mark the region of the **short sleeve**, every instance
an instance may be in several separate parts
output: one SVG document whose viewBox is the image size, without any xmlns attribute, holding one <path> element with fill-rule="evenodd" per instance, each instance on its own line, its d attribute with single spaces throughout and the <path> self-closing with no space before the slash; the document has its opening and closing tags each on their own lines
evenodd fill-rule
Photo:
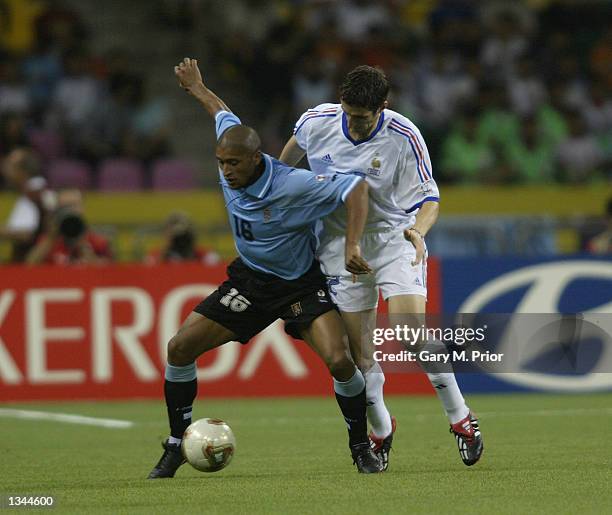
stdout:
<svg viewBox="0 0 612 515">
<path fill-rule="evenodd" d="M 294 127 L 293 134 L 298 144 L 302 149 L 307 150 L 310 124 L 306 123 L 310 118 L 311 112 L 307 111 L 300 116 Z"/>
<path fill-rule="evenodd" d="M 415 212 L 426 202 L 431 201 L 438 202 L 440 197 L 439 189 L 433 176 L 431 162 L 427 147 L 423 138 L 418 130 L 410 128 L 407 132 L 406 145 L 402 164 L 403 168 L 401 186 L 396 193 L 396 198 L 408 214 Z"/>
<path fill-rule="evenodd" d="M 331 213 L 343 204 L 350 193 L 364 178 L 356 175 L 339 173 L 326 175 L 317 175 L 307 170 L 295 169 L 289 174 L 286 186 L 291 193 L 288 199 L 288 208 L 292 212 L 291 223 L 299 224 L 308 223 L 319 219 Z"/>
<path fill-rule="evenodd" d="M 306 151 L 308 150 L 308 144 L 313 125 L 314 124 L 310 121 L 322 118 L 335 117 L 338 109 L 338 105 L 328 103 L 324 103 L 306 111 L 299 118 L 294 127 L 293 134 L 299 146 Z"/>
<path fill-rule="evenodd" d="M 436 182 L 434 178 L 432 165 L 427 146 L 419 130 L 415 130 L 416 138 L 415 144 L 417 156 L 420 158 L 417 161 L 417 173 L 420 178 L 420 192 L 423 202 L 428 201 L 439 201 L 440 193 Z"/>
<path fill-rule="evenodd" d="M 241 121 L 236 115 L 230 112 L 226 111 L 221 111 L 216 114 L 215 119 L 215 124 L 217 139 L 219 139 L 225 131 L 235 125 L 240 125 Z"/>
</svg>

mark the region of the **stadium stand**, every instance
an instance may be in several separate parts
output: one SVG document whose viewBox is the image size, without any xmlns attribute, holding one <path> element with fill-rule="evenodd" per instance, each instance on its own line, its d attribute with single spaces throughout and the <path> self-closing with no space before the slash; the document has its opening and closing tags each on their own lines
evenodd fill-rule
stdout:
<svg viewBox="0 0 612 515">
<path fill-rule="evenodd" d="M 142 163 L 137 160 L 126 158 L 111 158 L 102 162 L 99 169 L 98 188 L 102 191 L 138 191 L 142 189 L 144 181 L 144 172 Z"/>
<path fill-rule="evenodd" d="M 163 159 L 155 162 L 152 167 L 152 186 L 153 190 L 189 190 L 196 188 L 196 168 L 188 161 L 177 159 Z"/>
<path fill-rule="evenodd" d="M 611 33 L 605 22 L 606 2 L 472 2 L 463 0 L 424 2 L 307 1 L 220 2 L 108 1 L 102 10 L 98 3 L 73 0 L 6 2 L 7 9 L 24 9 L 18 26 L 10 27 L 0 35 L 0 158 L 17 146 L 30 145 L 42 156 L 52 187 L 74 187 L 107 191 L 189 191 L 202 186 L 213 189 L 217 184 L 213 129 L 209 121 L 182 96 L 171 70 L 178 57 L 197 55 L 210 85 L 219 91 L 244 121 L 257 127 L 267 152 L 277 155 L 302 109 L 335 99 L 339 80 L 353 65 L 365 63 L 383 66 L 392 82 L 391 107 L 410 117 L 420 128 L 429 147 L 436 179 L 443 184 L 444 201 L 441 219 L 431 234 L 430 251 L 444 255 L 477 255 L 484 252 L 555 253 L 581 250 L 592 231 L 591 219 L 611 193 L 612 133 L 611 79 L 609 69 Z M 223 216 L 218 226 L 201 226 L 208 247 L 224 233 L 222 247 L 232 249 Z M 562 213 L 549 214 L 567 195 L 553 185 L 591 186 L 591 192 L 577 193 Z M 109 162 L 139 161 L 140 172 L 118 173 L 103 171 Z M 528 185 L 527 195 L 508 207 L 508 188 Z M 491 220 L 469 216 L 476 199 L 487 206 Z M 127 216 L 118 232 L 137 230 L 138 221 Z M 547 198 L 549 190 L 559 196 L 533 210 L 531 199 Z M 130 245 L 119 245 L 119 260 L 131 259 Z M 159 231 L 168 210 L 154 216 Z M 519 248 L 506 235 L 523 234 Z M 485 233 L 491 240 L 484 249 L 480 237 Z"/>
<path fill-rule="evenodd" d="M 44 160 L 48 161 L 60 158 L 65 152 L 64 147 L 64 143 L 60 135 L 56 132 L 50 130 L 40 129 L 32 129 L 29 134 L 29 140 L 32 147 Z"/>
<path fill-rule="evenodd" d="M 47 174 L 50 186 L 55 189 L 68 188 L 78 188 L 84 190 L 88 189 L 92 184 L 92 177 L 93 173 L 91 167 L 86 163 L 78 160 L 70 159 L 59 159 L 51 162 L 47 170 Z"/>
</svg>

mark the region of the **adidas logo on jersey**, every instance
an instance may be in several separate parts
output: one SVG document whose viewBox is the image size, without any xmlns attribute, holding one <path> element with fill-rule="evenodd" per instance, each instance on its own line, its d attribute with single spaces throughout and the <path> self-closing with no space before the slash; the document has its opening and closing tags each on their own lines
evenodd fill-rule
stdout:
<svg viewBox="0 0 612 515">
<path fill-rule="evenodd" d="M 414 281 L 414 284 L 420 286 L 422 286 L 421 279 L 420 281 L 419 277 L 416 277 Z"/>
<path fill-rule="evenodd" d="M 333 160 L 330 154 L 326 154 L 321 160 L 329 164 L 333 164 Z"/>
</svg>

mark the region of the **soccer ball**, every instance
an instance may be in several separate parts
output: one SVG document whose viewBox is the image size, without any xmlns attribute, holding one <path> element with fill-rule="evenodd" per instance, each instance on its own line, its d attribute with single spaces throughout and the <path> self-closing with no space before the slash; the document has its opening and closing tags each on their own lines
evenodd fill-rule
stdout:
<svg viewBox="0 0 612 515">
<path fill-rule="evenodd" d="M 222 420 L 211 418 L 203 418 L 192 423 L 186 430 L 181 443 L 183 455 L 192 466 L 198 470 L 205 472 L 215 472 L 224 468 L 230 463 L 236 448 L 236 439 L 229 425 Z"/>
</svg>

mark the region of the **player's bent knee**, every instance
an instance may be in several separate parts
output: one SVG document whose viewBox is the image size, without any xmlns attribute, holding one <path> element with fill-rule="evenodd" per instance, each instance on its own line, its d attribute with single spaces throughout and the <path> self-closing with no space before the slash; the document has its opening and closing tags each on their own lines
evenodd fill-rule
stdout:
<svg viewBox="0 0 612 515">
<path fill-rule="evenodd" d="M 337 352 L 329 355 L 325 360 L 327 366 L 332 376 L 337 378 L 346 376 L 348 379 L 353 375 L 355 368 L 354 364 L 344 352 Z"/>
<path fill-rule="evenodd" d="M 194 358 L 185 339 L 181 338 L 180 335 L 176 335 L 168 342 L 168 356 L 167 360 L 169 364 L 176 366 L 184 366 L 193 362 Z"/>
<path fill-rule="evenodd" d="M 360 348 L 351 347 L 351 355 L 356 365 L 361 371 L 364 374 L 374 366 L 376 362 L 370 354 L 364 353 L 364 349 Z"/>
<path fill-rule="evenodd" d="M 357 365 L 364 375 L 365 374 L 377 363 L 377 362 L 372 359 L 374 358 L 367 356 L 361 356 Z"/>
</svg>

